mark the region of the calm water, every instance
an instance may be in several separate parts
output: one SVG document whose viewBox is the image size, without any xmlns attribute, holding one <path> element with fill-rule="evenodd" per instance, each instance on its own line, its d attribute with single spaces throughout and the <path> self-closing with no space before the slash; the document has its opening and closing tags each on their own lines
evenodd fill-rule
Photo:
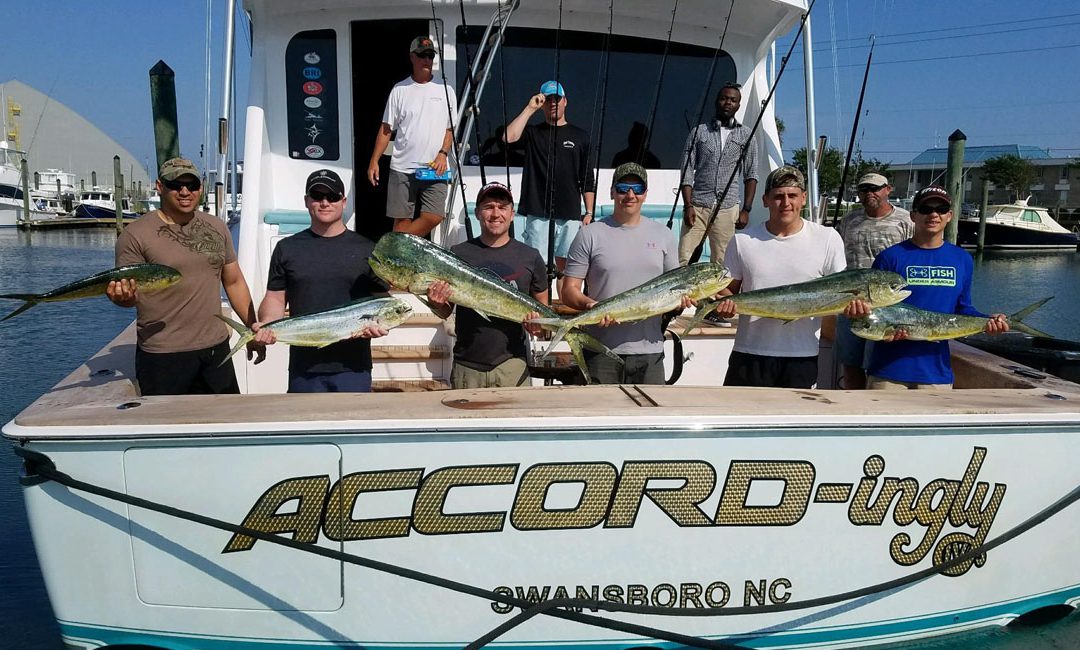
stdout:
<svg viewBox="0 0 1080 650">
<path fill-rule="evenodd" d="M 39 306 L 0 326 L 0 421 L 7 421 L 117 334 L 130 320 L 133 313 L 115 307 L 103 298 Z M 0 450 L 0 650 L 61 649 L 61 645 L 32 546 L 18 481 L 19 465 L 5 442 Z M 1080 254 L 1019 254 L 988 254 L 977 262 L 973 301 L 983 311 L 1013 312 L 1042 297 L 1056 294 L 1057 298 L 1029 318 L 1030 324 L 1059 337 L 1080 340 Z M 32 235 L 0 231 L 0 293 L 42 291 L 112 266 L 112 231 L 36 233 Z M 1080 613 L 1037 627 L 1009 628 L 956 639 L 940 640 L 907 647 L 1012 650 L 1080 647 Z M 19 304 L 0 300 L 3 314 Z"/>
</svg>

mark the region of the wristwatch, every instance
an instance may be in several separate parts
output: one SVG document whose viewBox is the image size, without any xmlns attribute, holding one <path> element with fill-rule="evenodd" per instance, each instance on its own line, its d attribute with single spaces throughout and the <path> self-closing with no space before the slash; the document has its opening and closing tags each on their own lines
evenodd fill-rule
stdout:
<svg viewBox="0 0 1080 650">
<path fill-rule="evenodd" d="M 448 152 L 446 150 L 441 149 L 437 152 L 437 156 L 439 154 L 445 155 L 443 156 L 448 156 Z"/>
</svg>

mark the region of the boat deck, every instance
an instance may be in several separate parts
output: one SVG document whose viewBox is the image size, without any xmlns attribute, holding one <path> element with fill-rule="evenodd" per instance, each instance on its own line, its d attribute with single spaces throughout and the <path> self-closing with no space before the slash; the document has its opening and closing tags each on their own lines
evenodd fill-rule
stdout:
<svg viewBox="0 0 1080 650">
<path fill-rule="evenodd" d="M 954 367 L 957 377 L 957 391 L 894 391 L 803 390 L 677 386 L 632 386 L 544 387 L 399 393 L 140 397 L 133 379 L 134 330 L 132 326 L 17 416 L 4 435 L 14 439 L 40 439 L 265 434 L 269 431 L 454 429 L 471 428 L 476 420 L 544 418 L 545 426 L 568 426 L 595 418 L 634 418 L 635 426 L 692 425 L 732 427 L 832 421 L 839 423 L 906 423 L 916 414 L 923 422 L 959 418 L 965 422 L 992 421 L 1059 422 L 1080 420 L 1080 386 L 960 344 L 954 344 Z"/>
</svg>

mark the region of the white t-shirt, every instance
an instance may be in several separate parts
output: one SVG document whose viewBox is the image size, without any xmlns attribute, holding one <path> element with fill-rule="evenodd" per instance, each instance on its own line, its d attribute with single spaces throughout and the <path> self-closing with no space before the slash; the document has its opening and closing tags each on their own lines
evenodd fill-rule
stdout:
<svg viewBox="0 0 1080 650">
<path fill-rule="evenodd" d="M 735 234 L 725 254 L 725 264 L 733 278 L 742 282 L 740 291 L 744 292 L 806 281 L 844 270 L 846 266 L 843 240 L 834 229 L 804 220 L 801 231 L 789 236 L 773 236 L 761 222 Z M 809 357 L 818 355 L 820 318 L 806 318 L 787 323 L 776 319 L 740 315 L 733 350 L 749 354 L 778 357 Z"/>
<path fill-rule="evenodd" d="M 412 173 L 416 169 L 431 162 L 442 147 L 446 130 L 451 128 L 451 114 L 456 115 L 456 96 L 453 88 L 435 80 L 425 83 L 418 83 L 411 76 L 394 85 L 389 95 L 383 117 L 383 122 L 396 132 L 390 166 L 392 170 L 404 173 Z M 450 102 L 449 111 L 447 105 L 447 96 Z"/>
</svg>

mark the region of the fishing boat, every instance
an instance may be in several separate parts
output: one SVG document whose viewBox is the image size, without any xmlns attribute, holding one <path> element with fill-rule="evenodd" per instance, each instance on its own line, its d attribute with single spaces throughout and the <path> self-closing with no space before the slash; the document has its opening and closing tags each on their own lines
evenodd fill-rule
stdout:
<svg viewBox="0 0 1080 650">
<path fill-rule="evenodd" d="M 116 205 L 114 198 L 114 193 L 112 189 L 95 186 L 91 188 L 79 191 L 72 215 L 77 218 L 94 219 L 115 219 Z M 124 219 L 135 219 L 138 215 L 131 210 L 130 200 L 126 197 L 122 197 L 122 210 Z"/>
<path fill-rule="evenodd" d="M 1080 235 L 1062 226 L 1051 216 L 1046 208 L 1029 205 L 1027 198 L 1013 203 L 990 206 L 986 214 L 984 248 L 995 249 L 1076 250 L 1080 244 Z M 977 248 L 980 220 L 977 216 L 963 217 L 958 220 L 957 243 L 966 248 Z"/>
<path fill-rule="evenodd" d="M 35 547 L 64 640 L 69 647 L 430 649 L 463 646 L 557 650 L 701 647 L 863 647 L 998 626 L 1047 608 L 1080 605 L 1080 505 L 1080 386 L 1030 371 L 1001 369 L 998 358 L 962 345 L 953 347 L 957 391 L 892 392 L 813 390 L 721 388 L 734 328 L 713 328 L 685 340 L 683 377 L 669 386 L 561 386 L 434 391 L 448 372 L 449 332 L 416 301 L 417 316 L 373 347 L 379 393 L 284 395 L 285 355 L 276 345 L 258 368 L 234 356 L 244 395 L 144 397 L 134 383 L 132 327 L 2 428 L 26 466 L 22 481 Z M 253 52 L 245 144 L 247 186 L 240 224 L 239 259 L 257 300 L 263 293 L 270 254 L 276 241 L 307 226 L 302 182 L 313 169 L 331 167 L 345 179 L 354 228 L 363 230 L 383 217 L 377 197 L 362 176 L 389 86 L 405 76 L 406 43 L 424 33 L 440 44 L 439 71 L 467 97 L 465 78 L 523 102 L 549 77 L 567 86 L 570 121 L 589 122 L 589 98 L 602 95 L 605 55 L 611 54 L 607 139 L 640 118 L 611 108 L 632 105 L 648 115 L 651 97 L 672 92 L 676 114 L 694 113 L 715 52 L 723 51 L 713 81 L 737 80 L 743 87 L 743 124 L 764 116 L 759 138 L 763 168 L 781 162 L 771 105 L 761 106 L 776 76 L 768 64 L 775 39 L 798 29 L 807 7 L 803 0 L 586 2 L 582 0 L 330 2 L 306 3 L 248 0 Z M 687 120 L 658 117 L 652 146 L 664 169 L 649 172 L 655 211 L 674 195 Z M 465 165 L 459 175 L 467 189 L 436 241 L 457 242 L 484 169 Z M 462 102 L 457 144 L 491 133 Z M 516 187 L 521 171 L 504 167 L 503 172 Z M 498 122 L 499 108 L 478 112 Z M 671 66 L 659 83 L 665 52 Z"/>
<path fill-rule="evenodd" d="M 53 218 L 46 210 L 38 208 L 35 202 L 31 200 L 27 211 L 23 188 L 21 165 L 21 159 L 26 158 L 26 153 L 13 149 L 6 140 L 0 140 L 0 228 L 13 227 L 30 220 Z"/>
</svg>

